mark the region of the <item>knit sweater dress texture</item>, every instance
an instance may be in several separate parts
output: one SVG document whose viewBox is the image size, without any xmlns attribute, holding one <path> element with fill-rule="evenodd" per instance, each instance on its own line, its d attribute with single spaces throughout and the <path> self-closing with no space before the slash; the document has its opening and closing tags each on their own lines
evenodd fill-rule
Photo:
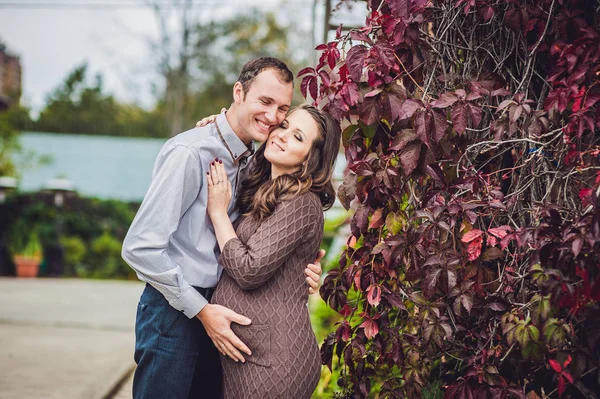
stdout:
<svg viewBox="0 0 600 399">
<path fill-rule="evenodd" d="M 231 239 L 224 245 L 219 261 L 225 270 L 212 299 L 213 303 L 225 306 L 252 319 L 252 325 L 244 326 L 233 323 L 232 328 L 237 335 L 252 351 L 252 356 L 245 355 L 246 363 L 237 363 L 227 357 L 221 356 L 223 371 L 223 398 L 228 399 L 263 399 L 274 398 L 297 399 L 310 398 L 319 380 L 321 370 L 319 349 L 311 325 L 307 306 L 308 294 L 304 271 L 307 264 L 313 262 L 319 249 L 323 233 L 323 209 L 318 197 L 312 193 L 305 193 L 280 203 L 269 217 L 260 222 L 251 217 L 243 216 L 236 228 L 238 238 Z"/>
</svg>

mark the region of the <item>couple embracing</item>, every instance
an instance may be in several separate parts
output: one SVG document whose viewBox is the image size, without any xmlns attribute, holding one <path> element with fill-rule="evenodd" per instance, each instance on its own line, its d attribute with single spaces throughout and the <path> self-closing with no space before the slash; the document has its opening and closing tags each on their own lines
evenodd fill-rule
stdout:
<svg viewBox="0 0 600 399">
<path fill-rule="evenodd" d="M 310 322 L 307 306 L 308 295 L 317 288 L 321 270 L 319 262 L 323 255 L 319 248 L 323 232 L 323 211 L 333 204 L 332 170 L 340 142 L 340 125 L 316 107 L 305 105 L 290 110 L 293 88 L 293 75 L 283 61 L 267 57 L 247 62 L 233 88 L 233 101 L 229 109 L 215 118 L 213 122 L 180 134 L 166 142 L 157 157 L 149 189 L 123 243 L 123 257 L 146 285 L 137 308 L 135 357 L 134 398 L 276 398 L 297 399 L 310 397 L 320 377 L 319 350 Z M 255 152 L 254 141 L 264 142 Z"/>
</svg>

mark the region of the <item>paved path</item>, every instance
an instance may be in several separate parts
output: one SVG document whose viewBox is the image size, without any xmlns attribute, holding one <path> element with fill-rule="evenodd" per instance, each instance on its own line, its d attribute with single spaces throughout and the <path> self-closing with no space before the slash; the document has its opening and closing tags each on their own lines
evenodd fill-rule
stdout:
<svg viewBox="0 0 600 399">
<path fill-rule="evenodd" d="M 28 279 L 0 278 L 0 399 L 58 399 L 69 398 L 102 399 L 133 367 L 134 322 L 137 302 L 144 286 L 138 282 L 129 282 L 65 279 Z"/>
<path fill-rule="evenodd" d="M 106 399 L 132 399 L 133 379 L 134 375 L 132 370 L 130 374 L 122 382 L 118 387 L 116 391 L 111 397 Z"/>
</svg>

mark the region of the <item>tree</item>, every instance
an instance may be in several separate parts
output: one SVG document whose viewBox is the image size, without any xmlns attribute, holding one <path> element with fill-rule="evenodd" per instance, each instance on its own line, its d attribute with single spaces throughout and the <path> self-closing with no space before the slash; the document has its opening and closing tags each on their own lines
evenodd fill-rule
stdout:
<svg viewBox="0 0 600 399">
<path fill-rule="evenodd" d="M 364 27 L 342 34 L 339 28 L 334 41 L 316 47 L 322 53 L 318 65 L 301 70 L 303 93 L 347 125 L 342 136 L 350 171 L 338 193 L 343 204 L 355 210 L 351 223 L 352 233 L 338 266 L 327 275 L 320 295 L 345 318 L 322 344 L 323 360 L 329 367 L 335 355 L 343 365 L 339 397 L 420 397 L 439 384 L 446 398 L 492 397 L 497 398 L 521 397 L 533 390 L 539 396 L 593 397 L 599 391 L 600 249 L 600 142 L 600 50 L 600 8 L 597 3 L 574 0 L 368 0 L 369 13 Z"/>
<path fill-rule="evenodd" d="M 9 111 L 0 111 L 0 176 L 16 176 L 16 170 L 12 157 L 20 148 L 18 141 L 18 132 L 15 128 L 11 119 L 11 115 Z"/>
<path fill-rule="evenodd" d="M 31 154 L 23 154 L 18 139 L 19 130 L 23 128 L 30 128 L 32 124 L 29 114 L 29 110 L 17 104 L 15 104 L 6 110 L 0 112 L 0 176 L 18 176 L 17 163 L 16 165 L 17 157 L 23 155 L 29 156 L 29 160 L 37 162 Z"/>
<path fill-rule="evenodd" d="M 85 63 L 74 68 L 60 85 L 48 96 L 45 107 L 31 129 L 39 131 L 104 135 L 166 137 L 192 127 L 200 117 L 219 112 L 221 108 L 230 106 L 232 99 L 232 89 L 243 64 L 251 59 L 268 55 L 281 58 L 294 68 L 296 58 L 288 46 L 288 36 L 294 29 L 280 25 L 273 14 L 252 10 L 248 13 L 202 25 L 191 19 L 193 14 L 178 13 L 183 37 L 181 41 L 175 40 L 173 32 L 169 29 L 172 13 L 180 10 L 163 2 L 157 2 L 153 5 L 160 28 L 160 39 L 152 44 L 155 67 L 164 80 L 164 86 L 160 88 L 157 104 L 153 110 L 148 111 L 134 104 L 122 104 L 104 89 L 102 75 L 96 75 L 93 84 L 89 82 L 89 68 Z M 184 3 L 183 11 L 191 9 L 191 5 Z"/>
<path fill-rule="evenodd" d="M 189 113 L 190 85 L 192 75 L 190 62 L 193 56 L 193 31 L 197 17 L 193 10 L 193 0 L 174 0 L 170 2 L 154 1 L 147 1 L 148 6 L 152 9 L 157 23 L 158 31 L 158 39 L 149 41 L 152 54 L 157 54 L 154 60 L 156 71 L 164 80 L 164 84 L 161 102 L 161 107 L 171 135 L 181 132 L 184 128 L 184 121 Z M 175 20 L 175 29 L 171 28 L 173 16 Z"/>
<path fill-rule="evenodd" d="M 135 105 L 121 104 L 111 95 L 104 92 L 102 75 L 96 75 L 94 85 L 87 85 L 88 65 L 84 63 L 76 68 L 67 75 L 64 82 L 49 95 L 46 104 L 33 128 L 38 131 L 61 133 L 74 133 L 98 135 L 165 137 L 165 130 L 162 124 L 162 115 L 154 111 L 146 111 Z"/>
<path fill-rule="evenodd" d="M 101 75 L 96 75 L 95 84 L 91 86 L 86 85 L 88 65 L 84 63 L 73 70 L 66 78 L 63 84 L 58 87 L 49 96 L 45 107 L 41 112 L 35 129 L 44 131 L 62 133 L 111 134 L 118 134 L 116 121 L 117 105 L 113 97 L 103 93 L 103 84 Z"/>
<path fill-rule="evenodd" d="M 193 23 L 189 20 L 193 14 L 185 7 L 192 7 L 186 4 L 177 18 L 181 21 L 177 33 L 169 31 L 167 21 L 174 10 L 168 6 L 155 6 L 154 10 L 160 27 L 160 44 L 156 43 L 153 47 L 158 55 L 157 63 L 159 72 L 165 82 L 165 90 L 159 102 L 159 106 L 165 113 L 165 117 L 170 121 L 171 133 L 175 134 L 192 125 L 201 116 L 219 112 L 221 108 L 230 106 L 232 99 L 232 88 L 244 63 L 252 59 L 264 56 L 277 57 L 285 61 L 293 68 L 295 59 L 289 47 L 289 37 L 294 31 L 293 27 L 281 25 L 273 13 L 250 9 L 247 13 L 235 15 L 225 19 L 212 20 L 207 23 Z M 182 36 L 179 40 L 173 40 L 176 35 Z"/>
</svg>

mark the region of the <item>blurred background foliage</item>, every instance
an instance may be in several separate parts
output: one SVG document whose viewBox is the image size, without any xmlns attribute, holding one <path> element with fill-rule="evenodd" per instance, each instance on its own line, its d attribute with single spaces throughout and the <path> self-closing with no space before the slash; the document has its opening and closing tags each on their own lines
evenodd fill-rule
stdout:
<svg viewBox="0 0 600 399">
<path fill-rule="evenodd" d="M 15 145 L 11 138 L 15 135 L 4 130 L 11 125 L 16 130 L 60 133 L 165 138 L 193 127 L 196 121 L 206 115 L 217 113 L 224 107 L 228 107 L 232 100 L 232 88 L 244 63 L 252 59 L 264 56 L 273 56 L 284 60 L 293 71 L 307 61 L 295 59 L 290 49 L 289 37 L 295 34 L 295 27 L 282 25 L 273 13 L 251 9 L 248 13 L 236 15 L 227 19 L 201 24 L 187 21 L 186 41 L 181 46 L 179 59 L 175 61 L 163 54 L 168 52 L 157 44 L 156 60 L 148 60 L 158 68 L 161 82 L 155 82 L 156 105 L 151 109 L 146 109 L 137 104 L 122 103 L 104 88 L 102 74 L 90 75 L 88 64 L 83 63 L 75 67 L 47 97 L 46 102 L 37 118 L 30 115 L 30 109 L 17 107 L 7 114 L 0 114 L 0 118 L 10 118 L 10 123 L 0 120 L 0 162 L 8 157 L 1 151 L 12 151 Z M 297 90 L 295 101 L 299 103 L 302 99 Z M 175 38 L 165 37 L 166 42 Z"/>
<path fill-rule="evenodd" d="M 64 268 L 61 272 L 61 276 L 70 277 L 111 278 L 118 279 L 136 279 L 135 273 L 121 258 L 120 254 L 122 241 L 139 205 L 115 200 L 104 200 L 92 198 L 83 198 L 73 195 L 67 198 L 61 207 L 56 207 L 53 202 L 54 197 L 52 193 L 41 192 L 37 193 L 15 194 L 8 197 L 5 203 L 0 205 L 0 240 L 6 244 L 11 253 L 18 254 L 25 252 L 27 247 L 31 245 L 33 240 L 38 240 L 45 256 L 48 248 L 60 245 L 63 251 Z M 43 260 L 40 275 L 48 274 L 44 270 Z"/>
<path fill-rule="evenodd" d="M 299 32 L 297 26 L 281 24 L 275 13 L 252 9 L 222 20 L 199 24 L 182 11 L 179 38 L 164 30 L 152 45 L 154 58 L 148 60 L 148 67 L 158 72 L 158 80 L 152 85 L 156 104 L 150 108 L 121 101 L 105 88 L 103 74 L 93 74 L 89 65 L 84 62 L 74 67 L 46 98 L 45 104 L 37 114 L 17 101 L 7 110 L 0 110 L 0 176 L 20 176 L 24 170 L 53 160 L 25 152 L 19 143 L 19 132 L 67 133 L 138 137 L 168 138 L 191 127 L 202 117 L 219 112 L 232 102 L 232 87 L 244 62 L 262 56 L 273 56 L 284 60 L 294 73 L 308 62 L 297 49 L 311 48 L 309 35 Z M 137 280 L 135 273 L 121 258 L 121 243 L 140 204 L 112 199 L 85 198 L 71 192 L 60 207 L 54 203 L 54 193 L 48 191 L 22 192 L 10 192 L 4 202 L 0 201 L 0 249 L 7 250 L 10 256 L 40 251 L 42 258 L 39 275 L 85 278 Z M 310 298 L 311 317 L 317 339 L 320 344 L 341 317 L 324 303 L 317 294 Z M 327 261 L 323 264 L 324 273 L 337 263 L 341 250 L 334 238 L 348 216 L 344 213 L 340 216 L 330 216 L 326 221 L 323 248 L 328 251 Z M 329 398 L 339 379 L 339 371 L 323 368 L 323 375 L 313 398 Z M 61 271 L 52 270 L 47 258 L 55 248 L 60 248 L 62 260 Z M 157 6 L 154 10 L 158 23 L 165 18 L 164 10 Z M 297 84 L 293 103 L 304 102 Z M 168 42 L 178 42 L 180 47 L 174 51 L 165 47 Z"/>
</svg>

